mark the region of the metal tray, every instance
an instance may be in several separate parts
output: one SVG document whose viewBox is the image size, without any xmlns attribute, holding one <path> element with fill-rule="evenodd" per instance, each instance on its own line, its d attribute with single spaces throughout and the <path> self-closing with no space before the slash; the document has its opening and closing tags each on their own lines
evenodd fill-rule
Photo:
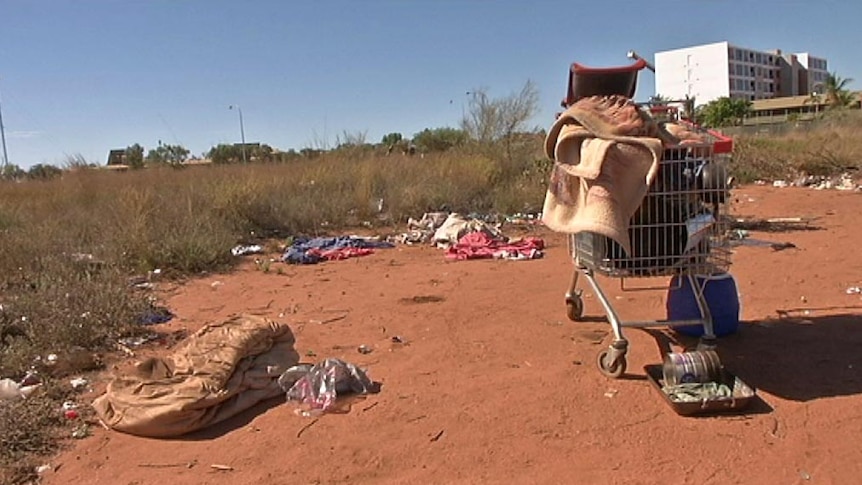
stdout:
<svg viewBox="0 0 862 485">
<path fill-rule="evenodd" d="M 646 365 L 644 369 L 648 379 L 663 399 L 677 414 L 685 416 L 717 414 L 722 413 L 732 413 L 744 410 L 756 396 L 756 390 L 722 366 L 720 382 L 726 385 L 732 389 L 732 397 L 698 402 L 675 402 L 662 390 L 663 382 L 662 365 Z"/>
</svg>

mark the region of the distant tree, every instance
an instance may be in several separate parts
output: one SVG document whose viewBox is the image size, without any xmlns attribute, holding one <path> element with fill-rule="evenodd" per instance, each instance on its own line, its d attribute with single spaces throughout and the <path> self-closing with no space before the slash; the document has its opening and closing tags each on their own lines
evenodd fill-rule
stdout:
<svg viewBox="0 0 862 485">
<path fill-rule="evenodd" d="M 158 147 L 149 151 L 146 157 L 146 161 L 150 163 L 156 163 L 167 164 L 173 166 L 178 166 L 188 159 L 190 151 L 181 145 L 160 144 Z"/>
<path fill-rule="evenodd" d="M 833 108 L 839 108 L 846 107 L 853 103 L 854 97 L 852 93 L 846 89 L 848 84 L 854 80 L 851 78 L 843 78 L 835 72 L 827 74 L 823 85 L 826 104 Z"/>
<path fill-rule="evenodd" d="M 45 164 L 36 164 L 29 169 L 27 173 L 27 177 L 33 180 L 48 180 L 59 176 L 62 174 L 62 170 L 56 166 Z"/>
<path fill-rule="evenodd" d="M 204 156 L 216 164 L 222 164 L 239 163 L 243 161 L 242 144 L 220 144 L 211 148 Z M 246 144 L 246 156 L 250 162 L 269 162 L 277 159 L 271 146 L 264 144 Z"/>
<path fill-rule="evenodd" d="M 401 133 L 393 132 L 394 133 L 389 133 L 383 136 L 381 143 L 386 146 L 392 146 L 397 144 L 403 140 L 403 137 Z"/>
<path fill-rule="evenodd" d="M 299 151 L 301 156 L 308 159 L 312 159 L 320 157 L 324 152 L 326 150 L 315 148 L 304 148 Z"/>
<path fill-rule="evenodd" d="M 424 153 L 445 151 L 462 145 L 466 143 L 468 139 L 468 135 L 464 130 L 448 127 L 442 127 L 433 129 L 426 129 L 414 135 L 412 141 L 418 151 Z"/>
<path fill-rule="evenodd" d="M 469 93 L 469 105 L 461 124 L 464 131 L 474 140 L 482 144 L 487 144 L 503 142 L 508 159 L 512 159 L 512 148 L 513 136 L 517 133 L 527 131 L 526 123 L 538 112 L 539 100 L 538 90 L 533 82 L 528 80 L 520 90 L 500 98 L 490 98 L 485 89 L 478 89 Z"/>
<path fill-rule="evenodd" d="M 736 125 L 741 124 L 743 119 L 750 113 L 751 107 L 751 101 L 744 99 L 735 99 L 727 97 L 721 97 L 706 104 L 699 107 L 697 113 L 697 118 L 699 122 L 708 127 L 719 127 Z"/>
<path fill-rule="evenodd" d="M 136 143 L 129 146 L 125 149 L 125 157 L 126 165 L 133 169 L 139 169 L 144 167 L 144 148 L 140 144 Z"/>
<path fill-rule="evenodd" d="M 27 173 L 23 170 L 17 165 L 13 164 L 7 164 L 7 165 L 0 167 L 0 179 L 5 180 L 17 180 L 21 179 L 25 177 Z"/>
</svg>

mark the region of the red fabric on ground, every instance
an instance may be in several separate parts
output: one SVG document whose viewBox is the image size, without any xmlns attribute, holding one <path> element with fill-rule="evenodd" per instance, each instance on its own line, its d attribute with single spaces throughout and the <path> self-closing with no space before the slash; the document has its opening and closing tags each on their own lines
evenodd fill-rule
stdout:
<svg viewBox="0 0 862 485">
<path fill-rule="evenodd" d="M 327 250 L 311 249 L 307 251 L 307 254 L 312 254 L 320 256 L 324 260 L 330 261 L 347 259 L 349 258 L 373 254 L 374 250 L 367 248 L 343 247 L 345 248 L 331 249 Z"/>
<path fill-rule="evenodd" d="M 449 248 L 446 253 L 446 258 L 458 260 L 500 258 L 521 259 L 535 259 L 542 256 L 541 250 L 545 247 L 542 239 L 530 237 L 512 242 L 493 239 L 483 232 L 473 232 L 465 235 L 454 245 Z"/>
</svg>

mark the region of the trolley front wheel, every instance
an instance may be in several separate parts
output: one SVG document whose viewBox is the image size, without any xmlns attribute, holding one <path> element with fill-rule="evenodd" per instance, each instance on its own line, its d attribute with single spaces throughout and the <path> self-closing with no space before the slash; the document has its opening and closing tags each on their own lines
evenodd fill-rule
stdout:
<svg viewBox="0 0 862 485">
<path fill-rule="evenodd" d="M 605 376 L 615 379 L 621 377 L 625 372 L 627 364 L 625 354 L 618 354 L 615 358 L 610 355 L 610 349 L 605 349 L 600 352 L 597 357 L 597 363 L 600 370 Z"/>
<path fill-rule="evenodd" d="M 568 318 L 572 321 L 577 322 L 581 320 L 583 316 L 584 307 L 582 298 L 578 295 L 568 295 L 566 298 L 566 313 Z"/>
</svg>

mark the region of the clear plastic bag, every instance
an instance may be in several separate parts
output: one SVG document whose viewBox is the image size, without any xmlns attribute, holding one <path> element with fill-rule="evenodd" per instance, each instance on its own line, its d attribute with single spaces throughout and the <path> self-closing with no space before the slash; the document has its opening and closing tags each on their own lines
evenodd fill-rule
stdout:
<svg viewBox="0 0 862 485">
<path fill-rule="evenodd" d="M 323 413 L 333 405 L 338 395 L 354 393 L 359 395 L 374 391 L 374 385 L 365 372 L 354 365 L 336 358 L 329 358 L 315 365 L 305 364 L 299 364 L 288 369 L 278 378 L 278 384 L 287 394 L 287 400 L 300 402 L 309 408 L 302 414 L 309 415 Z"/>
</svg>

